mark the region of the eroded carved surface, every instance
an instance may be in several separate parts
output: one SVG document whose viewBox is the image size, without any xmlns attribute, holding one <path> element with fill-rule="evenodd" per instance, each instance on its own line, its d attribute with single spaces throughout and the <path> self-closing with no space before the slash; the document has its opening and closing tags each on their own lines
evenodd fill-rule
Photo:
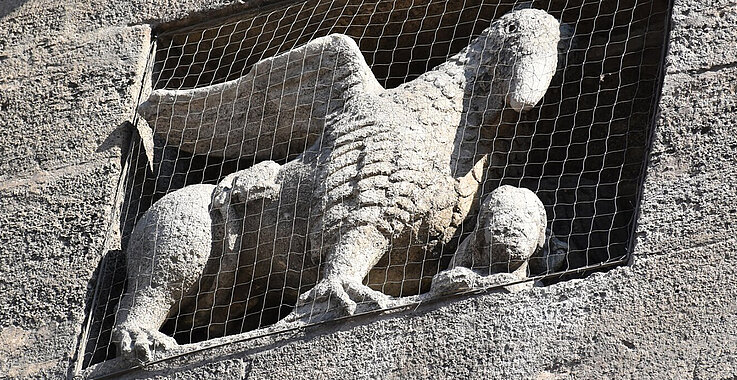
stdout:
<svg viewBox="0 0 737 380">
<path fill-rule="evenodd" d="M 227 157 L 286 157 L 291 144 L 311 144 L 299 157 L 283 165 L 268 160 L 224 178 L 217 186 L 188 186 L 164 197 L 145 214 L 133 232 L 128 253 L 128 291 L 122 303 L 114 338 L 125 359 L 150 360 L 154 349 L 167 349 L 174 343 L 158 331 L 167 315 L 177 315 L 179 327 L 208 326 L 208 337 L 241 330 L 247 310 L 275 310 L 272 323 L 278 319 L 280 305 L 295 305 L 294 312 L 281 323 L 302 323 L 399 304 L 403 297 L 427 292 L 424 297 L 503 283 L 507 278 L 525 280 L 528 259 L 535 254 L 547 263 L 544 249 L 546 218 L 542 204 L 531 191 L 503 186 L 481 202 L 480 185 L 491 148 L 478 142 L 494 137 L 494 127 L 506 107 L 521 112 L 532 108 L 543 96 L 557 67 L 561 25 L 543 10 L 524 9 L 511 12 L 498 19 L 464 50 L 414 81 L 385 91 L 372 75 L 353 39 L 342 35 L 322 37 L 291 51 L 260 62 L 242 79 L 194 90 L 154 92 L 139 110 L 154 128 L 182 132 L 168 134 L 170 142 L 192 152 L 220 152 Z M 436 275 L 441 264 L 433 249 L 452 240 L 465 220 L 478 214 L 477 228 L 460 246 L 450 270 Z"/>
<path fill-rule="evenodd" d="M 534 254 L 543 249 L 545 241 L 545 227 L 547 219 L 543 204 L 531 190 L 504 185 L 495 190 L 485 198 L 479 213 L 476 228 L 461 244 L 452 262 L 451 267 L 461 266 L 471 268 L 483 273 L 508 272 L 513 272 L 525 265 Z"/>
</svg>

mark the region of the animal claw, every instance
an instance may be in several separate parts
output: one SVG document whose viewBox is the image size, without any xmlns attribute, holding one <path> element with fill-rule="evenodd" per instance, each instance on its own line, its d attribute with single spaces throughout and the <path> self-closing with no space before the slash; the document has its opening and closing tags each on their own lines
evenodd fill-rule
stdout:
<svg viewBox="0 0 737 380">
<path fill-rule="evenodd" d="M 375 290 L 361 283 L 347 282 L 343 284 L 346 291 L 352 299 L 363 305 L 368 304 L 372 306 L 372 309 L 381 309 L 389 307 L 390 298 L 385 294 Z"/>
<path fill-rule="evenodd" d="M 158 331 L 154 331 L 142 328 L 130 327 L 117 327 L 113 333 L 113 340 L 118 343 L 118 353 L 124 360 L 143 363 L 151 361 L 156 351 L 168 351 L 177 346 L 176 340 Z"/>
<path fill-rule="evenodd" d="M 372 289 L 365 285 L 351 281 L 332 279 L 324 279 L 311 290 L 301 296 L 297 304 L 297 308 L 303 308 L 320 303 L 324 303 L 328 305 L 324 312 L 335 310 L 341 315 L 346 316 L 355 314 L 359 304 L 362 308 L 375 309 L 386 308 L 389 304 L 390 299 L 387 295 Z"/>
<path fill-rule="evenodd" d="M 336 308 L 339 310 L 341 315 L 350 315 L 355 314 L 356 304 L 347 293 L 342 283 L 338 280 L 331 280 L 325 279 L 320 282 L 311 290 L 300 297 L 296 307 L 304 307 L 311 304 L 324 303 L 331 305 L 335 303 Z M 329 305 L 327 311 L 333 309 Z"/>
</svg>

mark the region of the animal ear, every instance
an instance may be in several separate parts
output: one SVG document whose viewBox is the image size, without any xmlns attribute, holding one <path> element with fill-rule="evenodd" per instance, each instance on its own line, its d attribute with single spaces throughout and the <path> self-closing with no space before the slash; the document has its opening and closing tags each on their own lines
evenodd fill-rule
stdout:
<svg viewBox="0 0 737 380">
<path fill-rule="evenodd" d="M 513 11 L 525 9 L 532 9 L 533 7 L 533 2 L 520 2 L 522 3 L 518 3 L 513 7 Z"/>
<path fill-rule="evenodd" d="M 186 152 L 227 158 L 284 159 L 291 154 L 302 153 L 323 131 L 325 118 L 331 109 L 342 108 L 346 92 L 358 91 L 371 93 L 382 90 L 354 40 L 344 35 L 334 34 L 316 39 L 302 46 L 256 63 L 245 76 L 225 83 L 187 90 L 154 90 L 146 101 L 137 109 L 154 131 L 166 139 L 167 144 Z"/>
</svg>

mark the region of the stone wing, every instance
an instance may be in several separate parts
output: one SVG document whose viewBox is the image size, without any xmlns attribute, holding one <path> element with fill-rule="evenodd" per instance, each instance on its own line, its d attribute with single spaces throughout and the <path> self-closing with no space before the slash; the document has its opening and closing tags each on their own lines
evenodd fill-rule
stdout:
<svg viewBox="0 0 737 380">
<path fill-rule="evenodd" d="M 325 126 L 326 117 L 333 112 L 339 112 L 343 109 L 345 101 L 358 93 L 375 93 L 383 90 L 365 61 L 355 41 L 344 35 L 335 34 L 316 39 L 302 46 L 259 62 L 253 66 L 248 74 L 238 79 L 219 84 L 188 90 L 156 90 L 137 109 L 155 133 L 165 138 L 167 143 L 187 152 L 229 158 L 284 159 L 290 154 L 302 152 L 319 137 Z"/>
</svg>

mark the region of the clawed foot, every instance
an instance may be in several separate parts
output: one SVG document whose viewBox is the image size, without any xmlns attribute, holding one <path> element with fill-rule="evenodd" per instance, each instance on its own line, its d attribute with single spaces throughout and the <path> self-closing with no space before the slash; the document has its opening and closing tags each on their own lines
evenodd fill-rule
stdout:
<svg viewBox="0 0 737 380">
<path fill-rule="evenodd" d="M 320 282 L 311 290 L 300 297 L 297 303 L 297 309 L 315 309 L 319 312 L 337 311 L 340 315 L 346 316 L 355 314 L 358 307 L 364 308 L 368 310 L 379 309 L 388 307 L 390 301 L 390 297 L 359 282 L 348 281 L 337 279 L 325 279 Z M 326 307 L 320 307 L 319 304 L 326 305 Z"/>
<path fill-rule="evenodd" d="M 496 273 L 489 275 L 481 275 L 468 268 L 462 267 L 458 267 L 446 270 L 439 273 L 432 279 L 431 291 L 424 297 L 430 298 L 480 289 L 487 289 L 499 286 L 503 286 L 496 291 L 513 292 L 529 288 L 533 285 L 532 281 L 519 282 L 526 279 L 526 264 L 522 268 L 512 273 Z"/>
<path fill-rule="evenodd" d="M 270 161 L 264 161 L 249 168 L 229 175 L 220 181 L 213 192 L 212 201 L 212 206 L 222 211 L 223 215 L 227 215 L 227 209 L 234 203 L 247 203 L 254 200 L 261 199 L 276 199 L 280 191 L 281 185 L 275 181 L 281 167 L 276 162 Z"/>
<path fill-rule="evenodd" d="M 117 327 L 113 332 L 113 340 L 118 346 L 118 353 L 124 360 L 134 362 L 144 363 L 153 360 L 154 352 L 163 352 L 168 351 L 177 346 L 177 342 L 173 338 L 155 330 L 133 327 Z"/>
</svg>

